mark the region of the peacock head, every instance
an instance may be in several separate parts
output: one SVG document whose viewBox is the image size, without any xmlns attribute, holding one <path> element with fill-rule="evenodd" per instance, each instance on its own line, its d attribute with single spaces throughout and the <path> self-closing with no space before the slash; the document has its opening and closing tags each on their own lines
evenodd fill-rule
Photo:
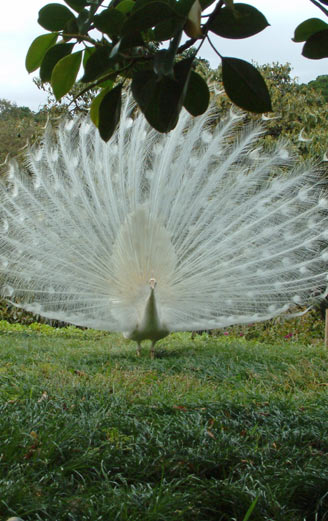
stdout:
<svg viewBox="0 0 328 521">
<path fill-rule="evenodd" d="M 155 278 L 153 277 L 151 277 L 149 281 L 150 288 L 153 290 L 154 290 L 157 284 L 157 282 Z"/>
</svg>

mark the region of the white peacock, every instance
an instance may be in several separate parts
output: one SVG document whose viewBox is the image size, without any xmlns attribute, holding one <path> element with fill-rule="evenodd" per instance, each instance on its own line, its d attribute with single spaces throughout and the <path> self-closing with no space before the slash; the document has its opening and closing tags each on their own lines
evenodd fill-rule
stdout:
<svg viewBox="0 0 328 521">
<path fill-rule="evenodd" d="M 3 295 L 15 305 L 43 316 L 83 326 L 122 332 L 139 345 L 145 338 L 152 341 L 151 354 L 157 341 L 173 331 L 219 328 L 233 324 L 261 321 L 286 312 L 296 304 L 305 305 L 326 295 L 327 277 L 328 204 L 321 179 L 310 165 L 283 168 L 289 161 L 283 143 L 268 155 L 259 151 L 256 144 L 263 131 L 262 127 L 251 125 L 241 126 L 242 115 L 231 113 L 212 130 L 213 110 L 194 120 L 184 112 L 173 132 L 163 135 L 151 129 L 142 115 L 135 115 L 131 102 L 126 101 L 118 130 L 106 145 L 88 119 L 75 119 L 61 123 L 56 134 L 47 127 L 42 146 L 30 149 L 26 158 L 30 174 L 22 172 L 16 163 L 11 163 L 8 176 L 2 187 L 0 214 L 0 272 Z"/>
</svg>

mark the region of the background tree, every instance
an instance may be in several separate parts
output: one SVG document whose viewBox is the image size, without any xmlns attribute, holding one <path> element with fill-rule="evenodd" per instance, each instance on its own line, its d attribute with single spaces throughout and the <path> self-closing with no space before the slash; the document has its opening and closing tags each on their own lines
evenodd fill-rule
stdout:
<svg viewBox="0 0 328 521">
<path fill-rule="evenodd" d="M 34 141 L 40 131 L 46 120 L 46 114 L 42 111 L 36 114 L 27 107 L 20 107 L 13 103 L 5 99 L 0 99 L 0 164 L 5 162 L 7 155 L 13 157 L 23 155 L 18 152 L 26 145 L 27 141 Z"/>
<path fill-rule="evenodd" d="M 298 84 L 295 78 L 291 78 L 291 69 L 290 64 L 281 65 L 277 63 L 260 67 L 261 73 L 265 78 L 271 94 L 272 102 L 275 112 L 272 116 L 277 116 L 277 119 L 271 119 L 266 122 L 267 133 L 266 142 L 273 141 L 279 137 L 286 138 L 291 147 L 305 159 L 312 159 L 318 161 L 322 161 L 327 150 L 328 120 L 328 105 L 321 93 L 309 85 Z"/>
<path fill-rule="evenodd" d="M 270 147 L 279 139 L 287 138 L 288 144 L 288 149 L 305 159 L 310 159 L 321 162 L 328 151 L 327 137 L 328 133 L 328 104 L 322 94 L 310 84 L 298 84 L 295 78 L 291 76 L 291 64 L 272 63 L 257 67 L 265 80 L 269 90 L 274 112 L 267 117 L 250 113 L 246 114 L 246 121 L 256 121 L 265 119 L 264 124 L 266 132 L 261 141 L 263 146 Z M 221 112 L 225 112 L 233 106 L 228 97 L 224 94 L 221 67 L 214 71 L 206 70 L 202 63 L 202 73 L 208 83 L 216 86 L 217 93 L 215 97 L 216 103 Z"/>
<path fill-rule="evenodd" d="M 316 79 L 309 82 L 308 85 L 318 91 L 322 94 L 326 101 L 328 101 L 328 75 L 319 75 Z"/>
</svg>

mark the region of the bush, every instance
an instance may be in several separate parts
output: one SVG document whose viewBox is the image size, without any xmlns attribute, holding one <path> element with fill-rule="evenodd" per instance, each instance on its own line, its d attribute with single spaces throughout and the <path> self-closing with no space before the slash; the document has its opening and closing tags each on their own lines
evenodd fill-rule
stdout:
<svg viewBox="0 0 328 521">
<path fill-rule="evenodd" d="M 261 342 L 271 343 L 275 343 L 280 340 L 294 342 L 298 342 L 303 344 L 316 343 L 324 340 L 324 336 L 325 324 L 319 311 L 315 309 L 309 311 L 302 316 L 291 318 L 281 316 L 271 320 L 263 322 L 232 326 L 222 330 L 216 330 L 215 335 L 220 336 L 243 337 L 247 340 L 257 340 Z"/>
<path fill-rule="evenodd" d="M 24 325 L 29 325 L 34 323 L 47 324 L 54 327 L 63 327 L 67 326 L 67 323 L 49 319 L 44 318 L 39 315 L 34 314 L 26 311 L 24 309 L 18 308 L 12 305 L 7 301 L 3 299 L 0 299 L 0 320 L 4 320 L 10 323 L 18 323 Z"/>
</svg>

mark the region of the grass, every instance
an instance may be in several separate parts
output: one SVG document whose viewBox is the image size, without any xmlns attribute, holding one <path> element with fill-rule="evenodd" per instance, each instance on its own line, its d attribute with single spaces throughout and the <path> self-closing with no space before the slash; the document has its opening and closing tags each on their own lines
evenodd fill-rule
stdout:
<svg viewBox="0 0 328 521">
<path fill-rule="evenodd" d="M 250 521 L 328 521 L 328 353 L 322 345 L 302 345 L 295 343 L 262 344 L 242 338 L 201 336 L 192 341 L 189 334 L 175 334 L 162 341 L 158 348 L 158 359 L 149 359 L 149 346 L 145 347 L 139 360 L 135 355 L 135 346 L 119 336 L 70 328 L 58 330 L 45 326 L 22 327 L 1 322 L 0 331 L 0 520 L 16 515 L 27 521 L 115 521 L 212 521 L 244 521 L 248 509 Z"/>
</svg>

